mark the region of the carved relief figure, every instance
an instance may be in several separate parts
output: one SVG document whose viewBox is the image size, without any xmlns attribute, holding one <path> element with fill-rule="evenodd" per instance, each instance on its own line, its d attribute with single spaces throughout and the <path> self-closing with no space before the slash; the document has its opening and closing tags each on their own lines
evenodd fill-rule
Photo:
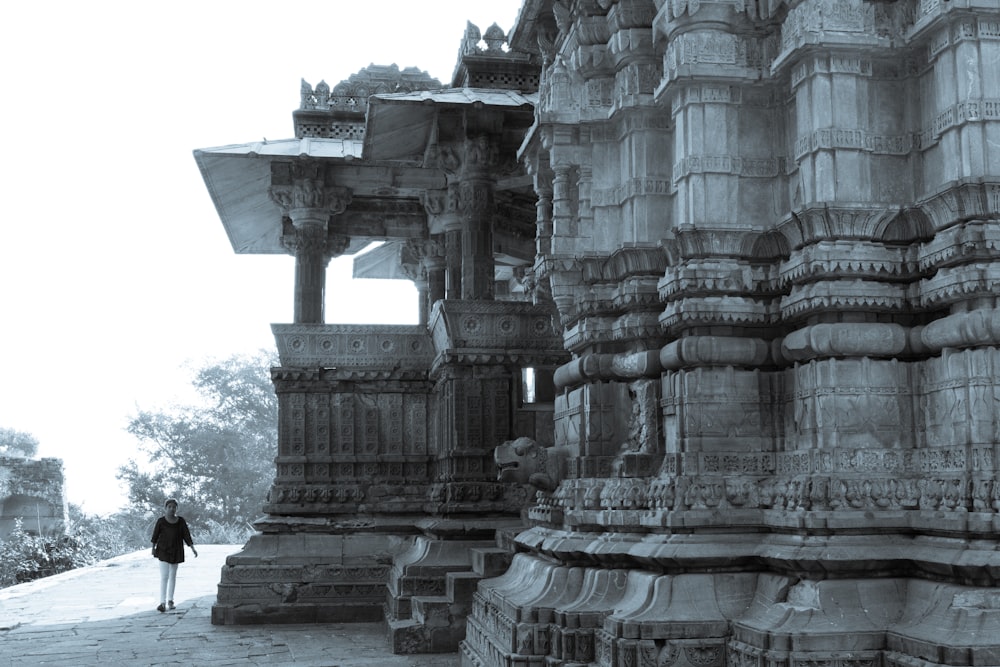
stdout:
<svg viewBox="0 0 1000 667">
<path fill-rule="evenodd" d="M 531 438 L 521 437 L 514 440 L 504 442 L 497 447 L 494 453 L 494 457 L 498 470 L 498 480 L 504 482 L 512 482 L 531 485 L 539 489 L 550 492 L 554 490 L 565 475 L 565 465 L 568 449 L 564 447 L 542 447 Z"/>
</svg>

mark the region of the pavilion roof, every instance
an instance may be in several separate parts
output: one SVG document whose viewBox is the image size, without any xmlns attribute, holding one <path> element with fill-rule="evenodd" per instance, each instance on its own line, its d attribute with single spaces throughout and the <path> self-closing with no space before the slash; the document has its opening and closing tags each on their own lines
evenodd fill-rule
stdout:
<svg viewBox="0 0 1000 667">
<path fill-rule="evenodd" d="M 281 228 L 282 210 L 269 198 L 268 191 L 271 182 L 271 163 L 273 159 L 285 159 L 299 156 L 317 158 L 355 158 L 361 155 L 361 142 L 355 140 L 304 138 L 296 139 L 269 140 L 194 150 L 194 156 L 207 188 L 235 252 L 239 254 L 286 254 L 281 241 Z"/>
<path fill-rule="evenodd" d="M 502 90 L 459 88 L 373 95 L 370 100 L 364 141 L 354 139 L 309 137 L 262 141 L 194 150 L 195 159 L 235 252 L 242 254 L 282 254 L 286 252 L 281 242 L 281 209 L 268 195 L 271 178 L 271 162 L 301 157 L 330 160 L 343 165 L 354 164 L 358 170 L 370 169 L 370 177 L 365 178 L 365 192 L 356 191 L 354 196 L 416 197 L 421 187 L 443 187 L 443 177 L 420 169 L 426 148 L 433 137 L 438 110 L 445 108 L 460 109 L 493 109 L 513 113 L 522 122 L 530 123 L 537 95 Z M 382 170 L 393 164 L 409 172 L 407 177 L 394 177 L 392 187 L 382 181 L 386 178 Z M 351 254 L 364 247 L 370 239 L 357 238 L 346 252 Z"/>
<path fill-rule="evenodd" d="M 370 97 L 363 153 L 365 159 L 380 160 L 408 160 L 421 163 L 426 148 L 432 139 L 439 110 L 443 108 L 490 108 L 531 114 L 538 98 L 537 93 L 525 94 L 507 90 L 464 88 L 417 91 L 403 93 L 374 95 Z"/>
</svg>

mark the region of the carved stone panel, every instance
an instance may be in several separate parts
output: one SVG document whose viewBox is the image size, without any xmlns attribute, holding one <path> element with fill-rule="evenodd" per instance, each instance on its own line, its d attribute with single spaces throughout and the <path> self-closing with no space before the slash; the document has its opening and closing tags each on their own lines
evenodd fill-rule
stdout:
<svg viewBox="0 0 1000 667">
<path fill-rule="evenodd" d="M 662 401 L 664 437 L 667 452 L 701 452 L 722 451 L 773 452 L 782 429 L 778 426 L 781 408 L 775 390 L 779 385 L 770 374 L 754 370 L 746 370 L 729 367 L 705 367 L 689 370 L 667 371 L 662 376 Z"/>
<path fill-rule="evenodd" d="M 892 360 L 863 359 L 830 359 L 799 365 L 787 372 L 787 381 L 791 396 L 791 404 L 785 414 L 785 429 L 788 449 L 804 449 L 846 447 L 870 448 L 889 447 L 911 448 L 917 445 L 911 365 Z"/>
</svg>

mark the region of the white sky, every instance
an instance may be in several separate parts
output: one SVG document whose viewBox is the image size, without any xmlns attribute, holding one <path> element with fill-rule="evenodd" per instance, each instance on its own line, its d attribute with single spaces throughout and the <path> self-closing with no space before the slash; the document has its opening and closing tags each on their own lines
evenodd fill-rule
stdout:
<svg viewBox="0 0 1000 667">
<path fill-rule="evenodd" d="M 185 367 L 234 353 L 274 347 L 269 323 L 292 321 L 293 258 L 234 254 L 192 157 L 193 149 L 293 136 L 291 112 L 298 106 L 300 77 L 315 85 L 323 78 L 332 86 L 371 63 L 418 67 L 449 84 L 467 19 L 485 31 L 494 21 L 508 31 L 516 18 L 519 0 L 434 0 L 302 1 L 207 0 L 160 3 L 62 0 L 55 2 L 7 2 L 0 10 L 0 122 L 5 129 L 0 232 L 0 347 L 3 351 L 0 425 L 32 433 L 41 441 L 40 454 L 64 459 L 69 500 L 91 513 L 108 513 L 125 502 L 114 473 L 135 451 L 135 441 L 123 430 L 134 411 L 188 398 L 190 376 Z M 350 281 L 350 259 L 331 263 L 328 276 L 328 322 L 413 323 L 417 319 L 416 293 L 411 284 L 394 281 Z"/>
</svg>

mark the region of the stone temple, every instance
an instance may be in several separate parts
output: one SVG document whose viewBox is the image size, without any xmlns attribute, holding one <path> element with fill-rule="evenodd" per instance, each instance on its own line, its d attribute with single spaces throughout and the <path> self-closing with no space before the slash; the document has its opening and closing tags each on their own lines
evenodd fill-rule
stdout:
<svg viewBox="0 0 1000 667">
<path fill-rule="evenodd" d="M 212 622 L 221 624 L 384 620 L 395 653 L 458 652 L 466 666 L 909 667 L 1000 665 L 1000 2 L 996 0 L 525 0 L 513 29 L 467 27 L 453 79 L 444 85 L 417 69 L 369 66 L 335 86 L 302 82 L 293 139 L 197 150 L 196 159 L 236 253 L 292 253 L 295 258 L 294 322 L 272 325 L 281 363 L 271 372 L 281 407 L 275 476 L 256 535 L 223 568 Z M 325 267 L 332 256 L 355 253 L 374 241 L 386 242 L 355 261 L 355 275 L 412 280 L 421 298 L 420 323 L 412 326 L 324 324 Z"/>
</svg>

